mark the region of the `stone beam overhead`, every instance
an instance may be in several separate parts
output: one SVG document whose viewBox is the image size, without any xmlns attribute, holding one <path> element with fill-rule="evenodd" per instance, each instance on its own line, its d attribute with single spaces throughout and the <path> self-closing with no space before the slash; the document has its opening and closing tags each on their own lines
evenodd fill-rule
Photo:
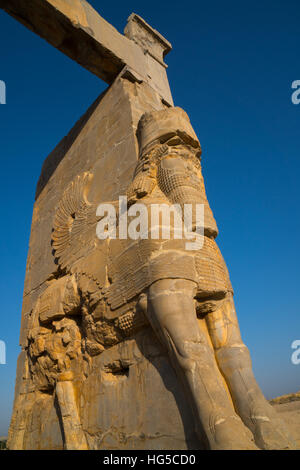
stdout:
<svg viewBox="0 0 300 470">
<path fill-rule="evenodd" d="M 95 11 L 89 3 L 84 0 L 0 0 L 0 7 L 31 30 L 36 33 L 69 57 L 109 84 L 113 82 L 115 78 L 126 71 L 128 77 L 137 81 L 145 81 L 156 91 L 167 104 L 172 106 L 173 102 L 167 77 L 166 68 L 163 58 L 171 49 L 171 44 L 142 19 L 138 15 L 132 14 L 125 29 L 125 35 L 121 34 Z"/>
</svg>

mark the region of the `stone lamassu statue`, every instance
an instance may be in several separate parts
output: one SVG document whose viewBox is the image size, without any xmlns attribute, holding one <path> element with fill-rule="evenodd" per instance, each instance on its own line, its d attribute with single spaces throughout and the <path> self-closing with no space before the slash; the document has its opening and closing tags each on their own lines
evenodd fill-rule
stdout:
<svg viewBox="0 0 300 470">
<path fill-rule="evenodd" d="M 233 293 L 225 263 L 215 241 L 218 230 L 206 197 L 200 162 L 201 147 L 185 112 L 178 108 L 170 108 L 144 115 L 140 122 L 138 133 L 140 156 L 132 182 L 127 192 L 128 216 L 137 203 L 143 206 L 147 219 L 151 220 L 153 204 L 182 207 L 186 204 L 204 205 L 204 242 L 202 248 L 192 251 L 186 249 L 187 240 L 176 238 L 174 222 L 169 222 L 170 238 L 152 237 L 153 226 L 148 226 L 147 233 L 133 239 L 125 236 L 99 241 L 96 236 L 96 227 L 100 219 L 96 217 L 97 205 L 88 201 L 89 174 L 80 175 L 66 190 L 56 212 L 53 234 L 53 250 L 59 266 L 59 278 L 53 280 L 48 292 L 43 294 L 42 304 L 49 303 L 48 307 L 40 308 L 34 323 L 36 334 L 31 340 L 32 371 L 37 368 L 36 376 L 42 378 L 40 387 L 58 387 L 56 393 L 60 407 L 69 448 L 87 448 L 76 409 L 75 391 L 80 373 L 88 374 L 88 364 L 92 357 L 150 323 L 162 345 L 168 352 L 170 360 L 184 389 L 186 399 L 192 408 L 195 428 L 200 440 L 210 449 L 265 449 L 292 448 L 293 444 L 284 425 L 264 397 L 253 375 L 249 353 L 241 338 L 233 300 Z M 60 306 L 51 307 L 51 300 L 56 283 L 60 283 Z M 69 363 L 67 365 L 52 353 L 65 348 Z M 72 337 L 76 338 L 81 334 L 81 350 L 70 346 Z M 68 417 L 72 406 L 77 438 Z M 196 211 L 192 211 L 192 230 L 197 229 Z M 33 345 L 39 341 L 42 345 L 40 353 Z"/>
</svg>

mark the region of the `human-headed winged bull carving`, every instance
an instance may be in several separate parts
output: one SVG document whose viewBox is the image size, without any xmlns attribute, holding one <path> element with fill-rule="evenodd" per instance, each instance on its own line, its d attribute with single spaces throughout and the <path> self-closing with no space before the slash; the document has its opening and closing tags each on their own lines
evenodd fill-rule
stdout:
<svg viewBox="0 0 300 470">
<path fill-rule="evenodd" d="M 40 390 L 56 389 L 62 412 L 67 448 L 88 448 L 80 423 L 73 384 L 78 375 L 95 355 L 135 334 L 139 329 L 150 325 L 165 349 L 184 389 L 186 399 L 193 410 L 195 431 L 210 449 L 288 448 L 293 446 L 286 430 L 271 406 L 267 403 L 254 378 L 249 353 L 241 338 L 233 300 L 233 293 L 226 265 L 215 241 L 218 230 L 206 196 L 201 167 L 201 147 L 185 112 L 179 108 L 169 108 L 146 114 L 141 119 L 138 130 L 140 154 L 132 180 L 123 199 L 125 207 L 112 200 L 116 224 L 114 236 L 100 240 L 97 236 L 97 225 L 104 219 L 98 216 L 99 201 L 89 202 L 88 193 L 93 176 L 88 173 L 80 174 L 66 189 L 56 210 L 53 226 L 52 247 L 59 269 L 57 279 L 53 280 L 37 302 L 35 318 L 39 318 L 29 336 L 29 353 L 33 375 Z M 187 238 L 178 236 L 178 213 L 183 225 L 186 206 L 191 208 L 189 224 L 185 233 L 191 237 L 201 232 L 201 245 L 191 250 L 187 249 Z M 130 218 L 137 207 L 143 212 L 144 225 L 138 236 L 130 237 Z M 174 212 L 167 224 L 159 217 L 153 222 L 153 207 L 173 208 Z M 204 217 L 198 222 L 196 206 L 202 207 Z M 170 236 L 163 237 L 163 228 L 168 229 Z M 72 421 L 76 426 L 76 438 L 72 429 Z"/>
</svg>

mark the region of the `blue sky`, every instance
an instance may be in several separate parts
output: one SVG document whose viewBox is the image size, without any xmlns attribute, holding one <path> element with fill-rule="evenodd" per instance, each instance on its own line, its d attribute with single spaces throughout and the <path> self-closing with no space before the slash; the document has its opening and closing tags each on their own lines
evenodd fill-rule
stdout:
<svg viewBox="0 0 300 470">
<path fill-rule="evenodd" d="M 168 73 L 175 103 L 187 111 L 203 146 L 203 166 L 208 196 L 220 229 L 218 242 L 229 268 L 243 337 L 251 352 L 255 374 L 267 398 L 300 390 L 300 367 L 291 363 L 291 343 L 300 337 L 300 297 L 299 293 L 300 265 L 299 239 L 300 107 L 291 103 L 291 83 L 300 78 L 299 44 L 300 28 L 300 4 L 298 0 L 209 1 L 116 1 L 112 2 L 89 1 L 102 16 L 122 32 L 127 18 L 134 10 L 173 43 L 173 50 L 166 58 L 169 68 Z M 1 11 L 0 16 L 0 78 L 7 84 L 7 105 L 0 105 L 1 211 L 2 229 L 0 233 L 2 267 L 0 275 L 2 310 L 0 337 L 7 344 L 7 365 L 0 365 L 0 435 L 6 434 L 12 407 L 21 313 L 22 294 L 35 188 L 43 161 L 106 86 L 105 84 Z"/>
</svg>

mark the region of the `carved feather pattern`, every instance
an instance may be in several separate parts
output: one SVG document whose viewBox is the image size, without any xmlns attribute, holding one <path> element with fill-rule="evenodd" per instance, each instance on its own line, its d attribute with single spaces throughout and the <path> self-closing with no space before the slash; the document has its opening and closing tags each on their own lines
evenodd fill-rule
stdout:
<svg viewBox="0 0 300 470">
<path fill-rule="evenodd" d="M 52 245 L 60 266 L 70 270 L 72 265 L 81 258 L 89 253 L 97 245 L 96 230 L 97 219 L 96 214 L 96 204 L 90 203 L 86 196 L 92 176 L 90 173 L 83 173 L 75 178 L 69 185 L 64 192 L 55 214 L 53 226 Z"/>
</svg>

